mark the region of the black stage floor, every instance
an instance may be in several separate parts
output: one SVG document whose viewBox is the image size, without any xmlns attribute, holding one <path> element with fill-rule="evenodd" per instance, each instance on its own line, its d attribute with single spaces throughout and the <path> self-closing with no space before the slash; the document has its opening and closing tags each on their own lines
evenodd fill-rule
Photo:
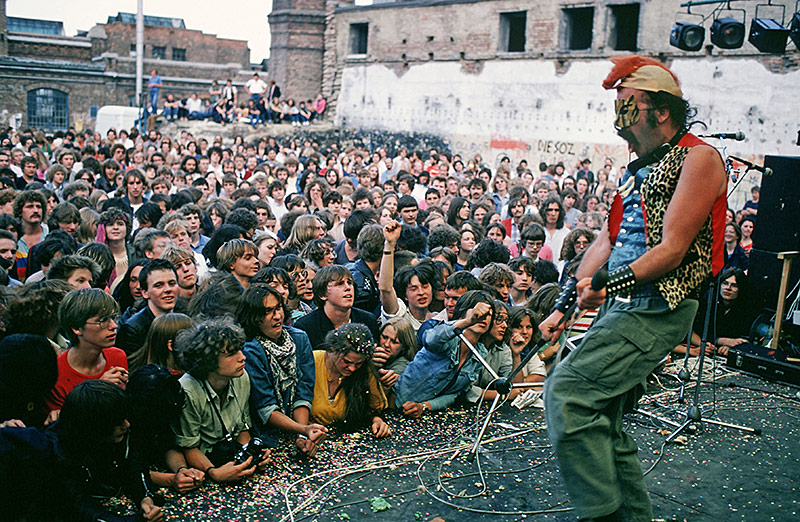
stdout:
<svg viewBox="0 0 800 522">
<path fill-rule="evenodd" d="M 376 521 L 429 521 L 438 516 L 447 521 L 575 520 L 549 444 L 541 410 L 531 409 L 520 411 L 506 404 L 491 423 L 479 464 L 466 461 L 469 439 L 475 435 L 476 408 L 443 412 L 415 421 L 389 416 L 394 436 L 379 441 L 366 434 L 332 435 L 312 461 L 300 460 L 288 449 L 274 451 L 274 467 L 237 486 L 204 485 L 200 490 L 181 497 L 168 491 L 165 510 L 166 520 L 315 521 L 365 520 Z M 761 436 L 705 423 L 676 443 L 661 447 L 671 427 L 642 414 L 627 415 L 627 429 L 638 442 L 644 470 L 663 457 L 646 479 L 657 520 L 783 521 L 799 519 L 800 402 L 793 387 L 731 372 L 722 367 L 705 375 L 716 384 L 702 384 L 701 402 L 706 409 L 715 406 L 715 412 L 707 417 L 763 429 Z M 686 406 L 677 403 L 676 380 L 663 374 L 652 380 L 639 408 L 681 422 Z M 671 413 L 660 405 L 681 407 L 681 413 Z"/>
</svg>

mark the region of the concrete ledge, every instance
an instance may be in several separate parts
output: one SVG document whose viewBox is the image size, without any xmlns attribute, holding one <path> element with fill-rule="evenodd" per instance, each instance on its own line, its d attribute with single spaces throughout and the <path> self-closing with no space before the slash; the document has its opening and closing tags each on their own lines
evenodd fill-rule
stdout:
<svg viewBox="0 0 800 522">
<path fill-rule="evenodd" d="M 7 38 L 9 42 L 17 42 L 43 44 L 65 46 L 72 47 L 91 48 L 91 42 L 87 39 L 67 38 L 51 38 L 32 36 L 26 34 L 14 33 L 9 32 Z"/>
</svg>

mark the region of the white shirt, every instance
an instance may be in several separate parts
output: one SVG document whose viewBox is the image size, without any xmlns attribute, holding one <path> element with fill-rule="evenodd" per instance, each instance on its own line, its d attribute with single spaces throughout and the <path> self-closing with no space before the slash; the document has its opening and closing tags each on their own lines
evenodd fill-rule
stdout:
<svg viewBox="0 0 800 522">
<path fill-rule="evenodd" d="M 259 78 L 252 78 L 246 82 L 245 86 L 251 94 L 255 95 L 259 95 L 263 93 L 267 89 L 267 85 L 264 81 Z"/>
<path fill-rule="evenodd" d="M 413 316 L 403 300 L 398 297 L 397 299 L 398 311 L 394 314 L 388 314 L 381 306 L 381 324 L 385 323 L 391 319 L 397 317 L 401 317 L 407 320 L 411 325 L 415 333 L 418 331 L 422 323 Z"/>
<path fill-rule="evenodd" d="M 199 98 L 189 98 L 187 101 L 187 109 L 189 113 L 196 112 L 202 112 L 203 108 L 203 101 Z"/>
<path fill-rule="evenodd" d="M 286 195 L 298 193 L 297 186 L 298 179 L 297 175 L 292 177 L 288 177 L 286 183 Z"/>
<path fill-rule="evenodd" d="M 424 202 L 426 194 L 428 187 L 424 185 L 419 184 L 415 184 L 414 188 L 411 195 L 417 200 L 418 204 Z"/>
<path fill-rule="evenodd" d="M 277 221 L 279 221 L 288 211 L 285 205 L 281 204 L 278 204 L 275 200 L 271 198 L 267 198 L 267 200 L 271 210 Z"/>
<path fill-rule="evenodd" d="M 569 233 L 571 231 L 565 227 L 557 229 L 552 232 L 546 228 L 545 229 L 546 239 L 544 243 L 550 247 L 553 253 L 553 260 L 556 265 L 561 261 L 561 251 L 563 244 L 563 242 Z"/>
</svg>

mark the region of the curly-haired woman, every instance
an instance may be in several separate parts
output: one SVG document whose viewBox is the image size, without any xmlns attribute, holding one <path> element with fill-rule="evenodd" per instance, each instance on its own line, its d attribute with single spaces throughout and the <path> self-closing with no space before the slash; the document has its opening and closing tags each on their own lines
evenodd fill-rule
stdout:
<svg viewBox="0 0 800 522">
<path fill-rule="evenodd" d="M 326 336 L 326 351 L 314 351 L 316 370 L 316 378 L 312 411 L 313 418 L 322 425 L 338 424 L 345 430 L 356 430 L 369 425 L 374 437 L 381 438 L 391 435 L 391 429 L 378 413 L 388 407 L 388 401 L 379 383 L 379 376 L 371 360 L 375 347 L 375 342 L 369 329 L 361 324 L 347 323 Z"/>
</svg>

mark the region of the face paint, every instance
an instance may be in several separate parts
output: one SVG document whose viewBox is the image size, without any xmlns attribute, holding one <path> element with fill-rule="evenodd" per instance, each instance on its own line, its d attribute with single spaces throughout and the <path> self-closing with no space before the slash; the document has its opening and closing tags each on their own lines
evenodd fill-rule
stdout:
<svg viewBox="0 0 800 522">
<path fill-rule="evenodd" d="M 628 99 L 619 99 L 615 100 L 615 106 L 616 118 L 614 123 L 615 129 L 620 130 L 632 126 L 639 120 L 640 112 L 633 94 Z"/>
</svg>

